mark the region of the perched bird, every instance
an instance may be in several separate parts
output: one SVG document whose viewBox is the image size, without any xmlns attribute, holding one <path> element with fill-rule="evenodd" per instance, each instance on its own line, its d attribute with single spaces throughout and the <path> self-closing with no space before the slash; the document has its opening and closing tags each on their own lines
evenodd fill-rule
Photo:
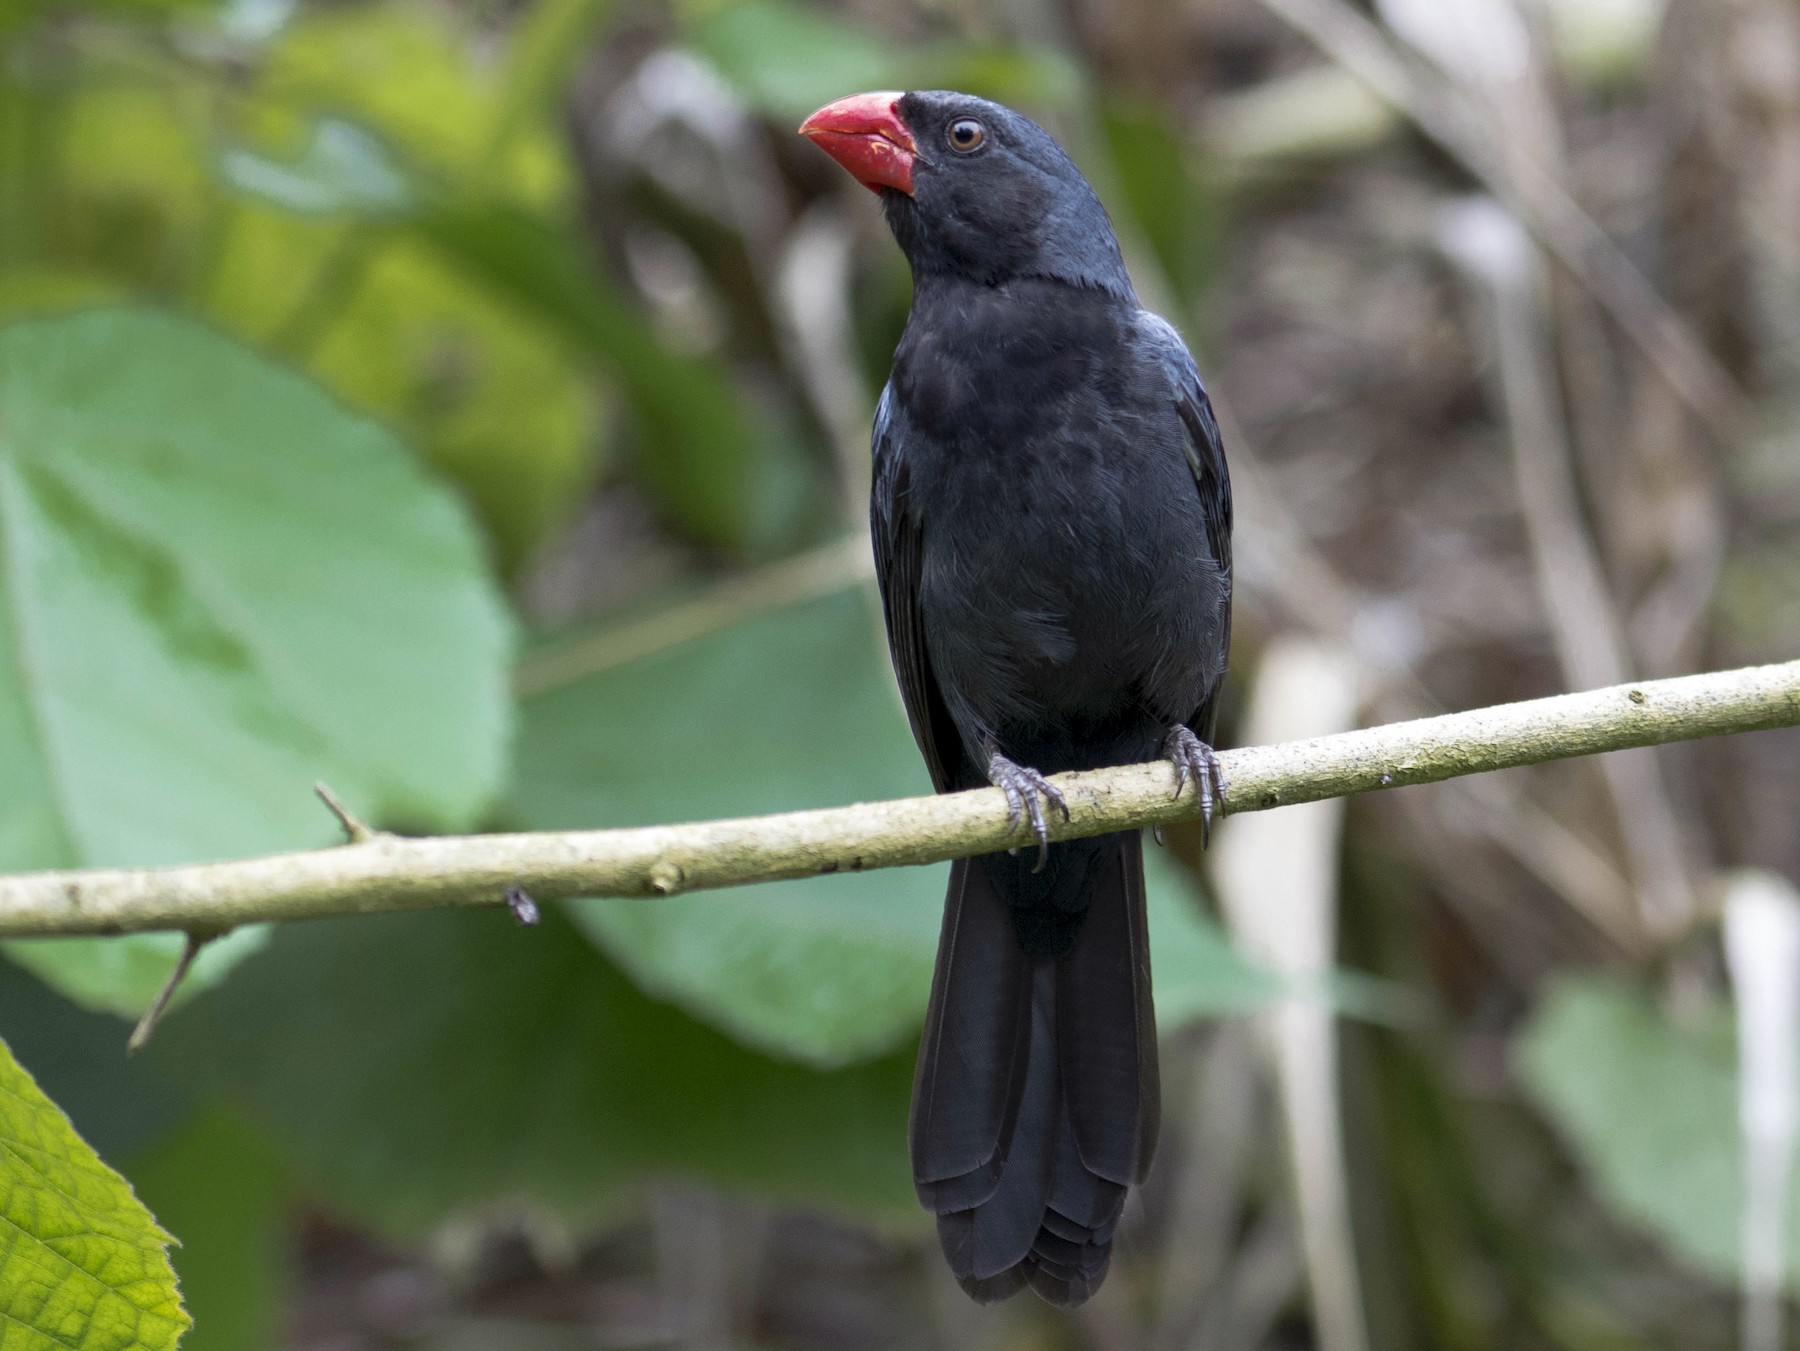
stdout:
<svg viewBox="0 0 1800 1351">
<path fill-rule="evenodd" d="M 954 863 L 913 1094 L 910 1143 L 917 1195 L 937 1219 L 942 1250 L 964 1290 L 985 1303 L 1029 1286 L 1052 1304 L 1078 1306 L 1102 1284 L 1127 1189 L 1147 1174 L 1161 1110 L 1139 831 L 1047 844 L 1047 811 L 1068 809 L 1046 774 L 1172 757 L 1179 791 L 1192 779 L 1207 821 L 1226 787 L 1210 743 L 1230 637 L 1232 500 L 1218 426 L 1192 359 L 1171 325 L 1140 308 L 1104 206 L 1064 150 L 1037 124 L 1006 107 L 957 92 L 856 94 L 819 109 L 799 130 L 876 193 L 914 277 L 912 306 L 875 419 L 871 524 L 891 655 L 914 735 L 940 793 L 994 784 L 1036 845 Z"/>
</svg>

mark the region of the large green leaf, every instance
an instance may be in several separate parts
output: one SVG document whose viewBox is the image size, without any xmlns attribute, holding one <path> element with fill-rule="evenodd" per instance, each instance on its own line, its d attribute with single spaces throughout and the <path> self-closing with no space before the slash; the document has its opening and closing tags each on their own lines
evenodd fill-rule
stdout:
<svg viewBox="0 0 1800 1351">
<path fill-rule="evenodd" d="M 501 777 L 507 728 L 505 616 L 464 513 L 382 430 L 345 412 L 316 388 L 202 327 L 152 312 L 110 311 L 0 329 L 0 771 L 0 868 L 163 864 L 328 843 L 334 828 L 308 790 L 321 777 L 372 818 L 449 830 L 473 824 Z M 125 1009 L 143 1004 L 179 943 L 162 934 L 119 940 L 55 940 L 10 945 L 12 954 L 80 997 Z"/>
<path fill-rule="evenodd" d="M 188 1325 L 166 1250 L 170 1240 L 120 1176 L 107 1168 L 0 1042 L 0 1234 L 0 1339 L 10 1351 L 161 1351 L 174 1348 Z"/>
<path fill-rule="evenodd" d="M 287 927 L 234 979 L 172 1017 L 146 1054 L 155 1064 L 227 1090 L 285 1147 L 300 1177 L 345 1212 L 392 1233 L 416 1234 L 457 1210 L 522 1201 L 582 1226 L 609 1214 L 623 1191 L 647 1176 L 682 1175 L 763 1194 L 904 1214 L 913 1210 L 904 1139 L 912 1057 L 901 1053 L 856 1069 L 821 1072 L 756 1056 L 679 1012 L 643 996 L 554 910 L 536 928 L 521 929 L 497 912 L 388 915 Z"/>
<path fill-rule="evenodd" d="M 568 828 L 640 824 L 836 805 L 930 791 L 896 697 L 869 595 L 858 589 L 763 617 L 530 700 L 523 708 L 516 805 L 533 827 Z M 644 985 L 762 1049 L 826 1066 L 878 1054 L 912 1035 L 923 1015 L 947 870 L 933 867 L 773 883 L 752 890 L 645 901 L 588 901 L 575 906 L 577 921 Z M 1240 961 L 1217 929 L 1200 916 L 1181 874 L 1153 851 L 1151 912 L 1158 1004 L 1166 1025 L 1255 1005 L 1278 991 L 1275 982 Z"/>
<path fill-rule="evenodd" d="M 895 695 L 867 593 L 854 589 L 747 623 L 530 700 L 522 710 L 515 805 L 537 829 L 634 825 L 834 805 L 930 791 Z M 659 902 L 589 901 L 575 907 L 577 921 L 644 985 L 763 1049 L 821 1064 L 843 1063 L 891 1049 L 917 1027 L 929 981 L 944 886 L 943 868 L 897 870 L 768 884 L 749 891 L 681 897 Z"/>
<path fill-rule="evenodd" d="M 1676 1024 L 1639 992 L 1614 979 L 1592 976 L 1562 980 L 1546 997 L 1518 1047 L 1517 1064 L 1526 1085 L 1573 1145 L 1599 1191 L 1623 1217 L 1661 1236 L 1670 1247 L 1703 1270 L 1730 1281 L 1738 1273 L 1742 1172 L 1732 1031 L 1728 1012 L 1717 1005 Z M 1800 1210 L 1790 1207 L 1788 1258 L 1791 1273 L 1800 1272 Z"/>
</svg>

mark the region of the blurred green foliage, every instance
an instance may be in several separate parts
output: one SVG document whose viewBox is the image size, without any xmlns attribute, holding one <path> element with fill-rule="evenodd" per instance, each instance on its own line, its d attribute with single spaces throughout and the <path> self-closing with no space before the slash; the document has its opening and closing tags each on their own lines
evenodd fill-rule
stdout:
<svg viewBox="0 0 1800 1351">
<path fill-rule="evenodd" d="M 1607 1196 L 1624 1215 L 1653 1232 L 1688 1261 L 1726 1281 L 1735 1280 L 1740 1264 L 1740 1180 L 1744 1177 L 1732 1019 L 1723 1002 L 1710 1002 L 1676 1016 L 1655 1006 L 1643 991 L 1613 977 L 1566 977 L 1551 990 L 1517 1049 L 1522 1079 L 1579 1152 Z M 1800 1207 L 1790 1206 L 1788 1260 L 1791 1273 L 1800 1274 Z"/>
</svg>

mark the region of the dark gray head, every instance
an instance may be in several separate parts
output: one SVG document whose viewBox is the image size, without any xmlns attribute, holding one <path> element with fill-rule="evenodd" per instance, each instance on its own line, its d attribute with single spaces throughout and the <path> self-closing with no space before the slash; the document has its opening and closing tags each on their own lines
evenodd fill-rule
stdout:
<svg viewBox="0 0 1800 1351">
<path fill-rule="evenodd" d="M 990 285 L 1021 278 L 1045 278 L 1132 298 L 1132 289 L 1107 213 L 1081 172 L 1049 134 L 1029 118 L 991 101 L 948 90 L 858 95 L 821 108 L 800 128 L 859 180 L 880 194 L 889 225 L 918 278 L 957 277 Z"/>
</svg>

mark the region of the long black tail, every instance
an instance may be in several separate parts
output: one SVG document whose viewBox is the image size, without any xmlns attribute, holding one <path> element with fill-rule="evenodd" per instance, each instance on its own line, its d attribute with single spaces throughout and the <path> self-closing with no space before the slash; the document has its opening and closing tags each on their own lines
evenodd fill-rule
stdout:
<svg viewBox="0 0 1800 1351">
<path fill-rule="evenodd" d="M 1049 869 L 1031 878 L 1032 850 L 953 864 L 933 986 L 915 1079 L 910 1138 L 915 1184 L 923 1206 L 936 1213 L 943 1252 L 964 1290 L 982 1303 L 1005 1298 L 1027 1284 L 1050 1303 L 1075 1307 L 1090 1297 L 1103 1281 L 1128 1184 L 1143 1181 L 1155 1146 L 1160 1102 L 1140 835 L 1133 832 L 1053 846 Z M 1054 891 L 1076 889 L 1074 908 L 1045 893 L 1045 876 Z"/>
</svg>

